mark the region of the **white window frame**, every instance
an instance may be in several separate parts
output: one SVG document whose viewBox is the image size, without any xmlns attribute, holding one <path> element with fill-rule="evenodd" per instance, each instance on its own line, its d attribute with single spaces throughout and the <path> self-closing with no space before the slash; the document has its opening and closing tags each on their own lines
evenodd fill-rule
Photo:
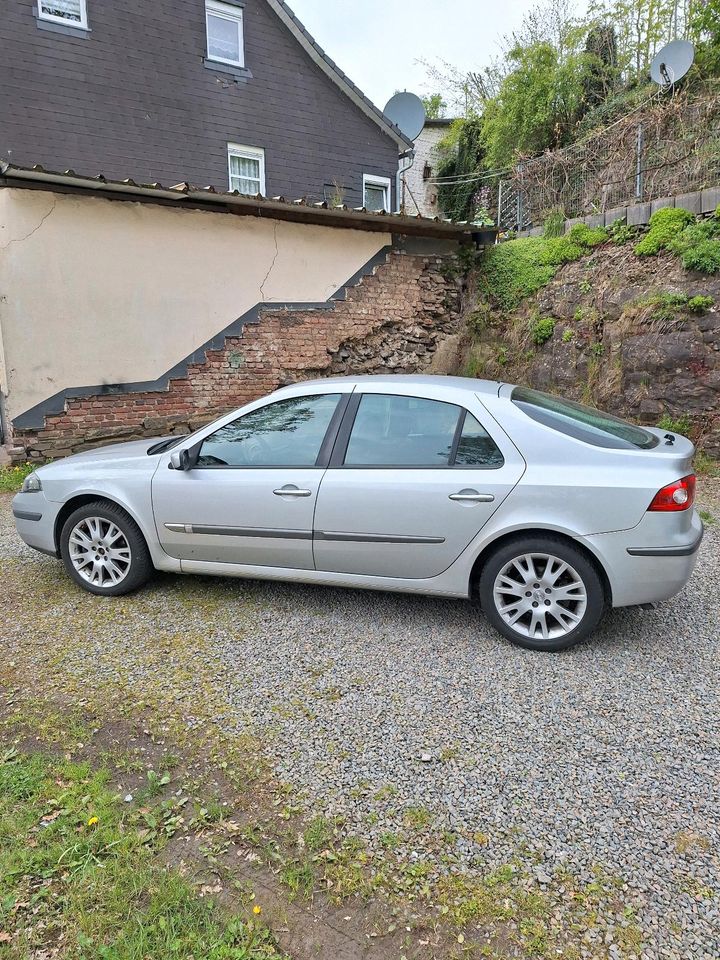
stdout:
<svg viewBox="0 0 720 960">
<path fill-rule="evenodd" d="M 37 0 L 37 4 L 38 18 L 44 21 L 65 26 L 71 28 L 88 30 L 87 0 L 79 0 L 80 4 L 80 20 L 76 21 L 50 14 L 43 10 L 43 0 Z"/>
<path fill-rule="evenodd" d="M 260 194 L 266 196 L 265 175 L 265 152 L 263 148 L 252 147 L 233 143 L 228 143 L 227 147 L 228 157 L 228 177 L 229 191 L 233 193 L 233 176 L 231 162 L 231 157 L 237 157 L 254 160 L 259 160 L 260 182 Z"/>
<path fill-rule="evenodd" d="M 243 8 L 214 0 L 206 0 L 205 4 L 206 20 L 206 44 L 207 60 L 243 68 L 245 64 L 244 45 L 244 25 Z M 227 59 L 213 55 L 210 51 L 210 40 L 209 19 L 210 15 L 227 20 L 236 24 L 238 31 L 239 60 Z"/>
<path fill-rule="evenodd" d="M 377 176 L 373 175 L 363 174 L 363 206 L 366 207 L 366 190 L 367 186 L 377 187 L 381 187 L 385 189 L 385 201 L 384 208 L 387 213 L 392 212 L 392 182 L 390 178 Z"/>
</svg>

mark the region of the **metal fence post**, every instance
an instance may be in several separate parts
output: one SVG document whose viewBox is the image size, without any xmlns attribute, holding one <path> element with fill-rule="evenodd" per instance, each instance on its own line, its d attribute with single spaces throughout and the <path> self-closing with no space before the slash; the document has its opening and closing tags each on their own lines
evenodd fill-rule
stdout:
<svg viewBox="0 0 720 960">
<path fill-rule="evenodd" d="M 642 123 L 638 125 L 637 140 L 636 175 L 635 196 L 638 201 L 642 200 L 643 192 L 643 152 L 644 144 Z"/>
</svg>

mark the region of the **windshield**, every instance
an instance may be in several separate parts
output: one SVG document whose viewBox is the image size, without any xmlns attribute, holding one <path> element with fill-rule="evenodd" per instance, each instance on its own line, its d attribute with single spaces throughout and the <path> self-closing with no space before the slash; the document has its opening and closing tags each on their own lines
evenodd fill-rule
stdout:
<svg viewBox="0 0 720 960">
<path fill-rule="evenodd" d="M 648 431 L 611 415 L 572 401 L 564 400 L 548 394 L 522 387 L 515 387 L 511 396 L 513 402 L 531 418 L 564 434 L 599 447 L 619 449 L 651 449 L 658 445 L 658 438 Z"/>
</svg>

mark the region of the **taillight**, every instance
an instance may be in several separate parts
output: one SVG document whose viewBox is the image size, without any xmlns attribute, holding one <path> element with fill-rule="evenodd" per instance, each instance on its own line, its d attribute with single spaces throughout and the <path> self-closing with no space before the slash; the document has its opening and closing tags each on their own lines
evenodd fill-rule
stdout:
<svg viewBox="0 0 720 960">
<path fill-rule="evenodd" d="M 683 511 L 692 507 L 694 499 L 696 480 L 695 475 L 689 475 L 662 488 L 654 497 L 648 509 L 650 511 L 668 512 L 673 511 Z"/>
</svg>

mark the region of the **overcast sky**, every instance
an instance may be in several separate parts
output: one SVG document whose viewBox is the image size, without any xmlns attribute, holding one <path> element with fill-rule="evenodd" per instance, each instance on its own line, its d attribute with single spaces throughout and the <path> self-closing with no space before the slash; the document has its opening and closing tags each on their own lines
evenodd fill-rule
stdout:
<svg viewBox="0 0 720 960">
<path fill-rule="evenodd" d="M 520 25 L 524 14 L 536 4 L 531 0 L 392 0 L 289 0 L 289 5 L 323 48 L 358 86 L 381 108 L 396 90 L 407 89 L 420 95 L 430 92 L 423 67 L 416 62 L 420 59 L 436 60 L 441 58 L 464 70 L 478 69 L 496 55 L 498 39 Z"/>
</svg>

